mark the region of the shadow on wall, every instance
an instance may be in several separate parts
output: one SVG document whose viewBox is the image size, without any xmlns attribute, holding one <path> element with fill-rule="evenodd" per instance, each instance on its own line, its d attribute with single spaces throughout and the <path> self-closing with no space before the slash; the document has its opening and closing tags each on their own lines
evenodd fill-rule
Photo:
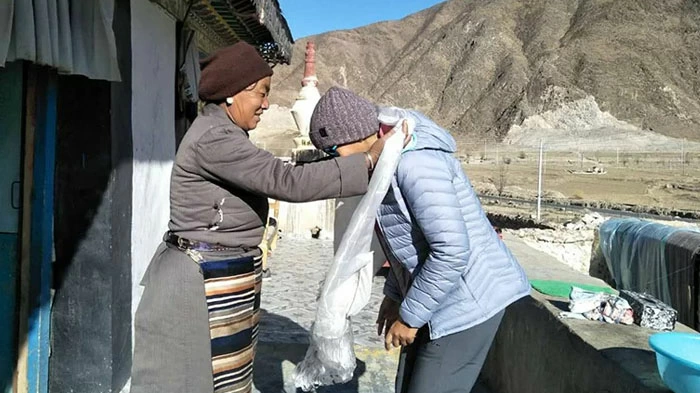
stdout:
<svg viewBox="0 0 700 393">
<path fill-rule="evenodd" d="M 52 308 L 51 357 L 49 361 L 49 390 L 83 392 L 120 391 L 129 379 L 131 366 L 131 210 L 133 146 L 131 132 L 132 91 L 131 2 L 115 1 L 113 24 L 122 82 L 109 83 L 78 76 L 58 76 L 58 108 L 56 153 L 54 235 L 56 259 L 53 265 L 53 285 L 55 292 Z M 158 162 L 169 157 L 151 157 Z"/>
<path fill-rule="evenodd" d="M 114 154 L 119 143 L 112 135 L 112 84 L 88 79 L 80 76 L 58 76 L 58 107 L 54 210 L 54 223 L 55 261 L 53 265 L 53 287 L 55 291 L 51 314 L 52 328 L 52 347 L 49 371 L 49 386 L 52 391 L 94 391 L 97 381 L 112 381 L 112 389 L 119 389 L 128 379 L 130 367 L 131 336 L 130 297 L 130 264 L 130 254 L 126 249 L 131 232 L 125 227 L 130 220 L 131 210 L 122 208 L 121 204 L 131 204 L 131 187 L 119 187 L 114 171 L 121 163 L 118 155 Z M 82 369 L 78 376 L 74 371 L 77 365 Z M 80 339 L 76 339 L 76 332 L 81 332 Z"/>
<path fill-rule="evenodd" d="M 632 363 L 649 365 L 649 370 L 646 370 L 652 375 L 657 374 L 656 361 L 656 354 L 651 350 L 644 350 L 635 348 L 615 347 L 600 350 L 600 353 L 605 357 L 613 360 L 620 364 L 632 364 Z"/>
<path fill-rule="evenodd" d="M 254 376 L 255 392 L 264 393 L 301 393 L 301 389 L 296 389 L 291 376 L 295 365 L 299 363 L 305 356 L 308 346 L 308 331 L 287 317 L 268 312 L 264 308 L 261 312 L 260 339 L 257 345 L 257 352 L 254 367 Z M 366 366 L 364 362 L 357 360 L 357 367 L 352 380 L 345 384 L 317 388 L 316 393 L 359 393 L 359 378 L 366 372 Z"/>
</svg>

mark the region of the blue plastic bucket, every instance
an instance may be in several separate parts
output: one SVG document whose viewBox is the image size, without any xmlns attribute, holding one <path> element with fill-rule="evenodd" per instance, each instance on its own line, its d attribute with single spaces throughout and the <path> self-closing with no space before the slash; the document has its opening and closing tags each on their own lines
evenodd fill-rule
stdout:
<svg viewBox="0 0 700 393">
<path fill-rule="evenodd" d="M 666 333 L 658 333 L 651 336 L 649 340 L 649 344 L 656 353 L 657 367 L 662 379 L 667 386 L 676 393 L 696 393 L 700 392 L 700 334 L 692 333 L 686 333 L 668 332 Z"/>
</svg>

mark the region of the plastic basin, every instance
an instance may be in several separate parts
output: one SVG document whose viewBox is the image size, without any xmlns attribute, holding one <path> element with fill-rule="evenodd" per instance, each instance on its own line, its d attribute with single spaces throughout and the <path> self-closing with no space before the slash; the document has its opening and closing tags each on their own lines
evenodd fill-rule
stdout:
<svg viewBox="0 0 700 393">
<path fill-rule="evenodd" d="M 668 332 L 669 333 L 658 333 L 651 336 L 649 340 L 649 344 L 656 353 L 657 367 L 663 381 L 670 389 L 676 393 L 696 393 L 700 392 L 700 334 Z"/>
</svg>

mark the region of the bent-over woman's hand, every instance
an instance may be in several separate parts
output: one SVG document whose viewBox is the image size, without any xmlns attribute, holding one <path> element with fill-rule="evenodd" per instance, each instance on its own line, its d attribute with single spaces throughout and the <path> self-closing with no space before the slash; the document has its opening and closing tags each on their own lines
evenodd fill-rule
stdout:
<svg viewBox="0 0 700 393">
<path fill-rule="evenodd" d="M 385 337 L 385 348 L 388 352 L 392 347 L 407 346 L 413 343 L 417 335 L 418 329 L 410 327 L 399 320 L 397 320 L 392 325 Z"/>
<path fill-rule="evenodd" d="M 380 337 L 382 334 L 386 334 L 395 321 L 399 319 L 399 314 L 400 304 L 389 297 L 385 296 L 382 302 L 378 313 L 377 324 L 377 333 Z"/>
</svg>

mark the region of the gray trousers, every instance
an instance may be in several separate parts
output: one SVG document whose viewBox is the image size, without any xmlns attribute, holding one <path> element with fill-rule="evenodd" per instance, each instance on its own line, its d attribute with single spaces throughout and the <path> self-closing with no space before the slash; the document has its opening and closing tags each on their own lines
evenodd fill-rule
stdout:
<svg viewBox="0 0 700 393">
<path fill-rule="evenodd" d="M 429 339 L 429 332 L 427 327 L 420 329 L 414 343 L 402 349 L 399 362 L 396 381 L 396 393 L 469 393 L 477 379 L 504 314 L 503 310 L 490 319 L 469 329 L 433 340 Z"/>
</svg>

